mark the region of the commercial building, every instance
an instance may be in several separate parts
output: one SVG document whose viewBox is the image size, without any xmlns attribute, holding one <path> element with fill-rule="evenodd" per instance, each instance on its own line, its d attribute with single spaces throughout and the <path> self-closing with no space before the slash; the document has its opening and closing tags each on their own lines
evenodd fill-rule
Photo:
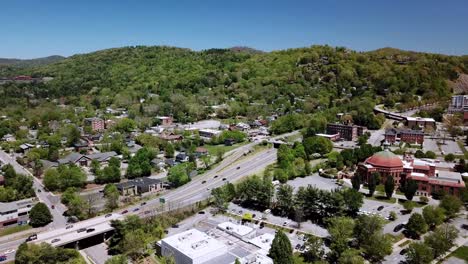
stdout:
<svg viewBox="0 0 468 264">
<path fill-rule="evenodd" d="M 399 142 L 403 142 L 411 144 L 423 144 L 424 140 L 424 135 L 423 131 L 419 130 L 403 129 L 389 128 L 391 129 L 386 129 L 384 136 L 386 141 L 391 144 L 397 143 Z"/>
<path fill-rule="evenodd" d="M 137 178 L 129 181 L 116 184 L 116 186 L 119 191 L 121 195 L 128 196 L 141 195 L 144 193 L 151 193 L 158 192 L 163 190 L 163 181 L 146 177 L 140 177 L 142 178 Z"/>
<path fill-rule="evenodd" d="M 448 108 L 448 113 L 453 114 L 453 113 L 462 112 L 468 112 L 468 95 L 454 95 L 456 96 L 452 96 L 452 99 L 450 104 Z"/>
<path fill-rule="evenodd" d="M 190 229 L 190 230 L 165 238 L 161 240 L 161 254 L 164 256 L 173 256 L 176 264 L 200 264 L 227 253 L 227 246 L 223 243 L 212 237 L 196 229 Z"/>
<path fill-rule="evenodd" d="M 200 129 L 198 132 L 200 137 L 205 138 L 211 139 L 212 138 L 217 136 L 222 133 L 221 132 L 221 131 L 213 129 Z"/>
<path fill-rule="evenodd" d="M 465 187 L 465 184 L 460 173 L 449 171 L 445 168 L 437 169 L 435 161 L 418 159 L 414 158 L 409 155 L 405 155 L 401 157 L 394 154 L 387 149 L 383 151 L 376 153 L 358 166 L 358 172 L 355 177 L 361 177 L 363 182 L 367 183 L 371 175 L 376 172 L 381 176 L 381 184 L 385 183 L 387 177 L 392 177 L 395 183 L 396 187 L 400 187 L 406 180 L 411 179 L 418 183 L 418 189 L 415 195 L 428 196 L 435 194 L 445 193 L 458 196 Z"/>
<path fill-rule="evenodd" d="M 357 139 L 357 138 L 363 134 L 364 128 L 365 127 L 353 125 L 335 124 L 328 123 L 326 129 L 326 134 L 332 135 L 337 134 L 339 134 L 340 138 L 348 141 L 352 141 Z"/>
<path fill-rule="evenodd" d="M 31 198 L 27 199 L 5 203 L 0 203 L 0 228 L 9 226 L 20 225 L 24 225 L 29 223 L 29 212 L 34 205 L 38 202 L 37 198 Z"/>
</svg>

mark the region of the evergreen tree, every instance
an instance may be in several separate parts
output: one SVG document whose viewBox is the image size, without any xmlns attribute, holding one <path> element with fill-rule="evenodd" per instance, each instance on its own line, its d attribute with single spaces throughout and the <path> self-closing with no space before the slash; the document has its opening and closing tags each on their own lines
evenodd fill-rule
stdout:
<svg viewBox="0 0 468 264">
<path fill-rule="evenodd" d="M 394 190 L 395 185 L 394 180 L 392 176 L 387 176 L 385 183 L 385 191 L 387 199 L 390 199 L 392 197 Z"/>
<path fill-rule="evenodd" d="M 294 263 L 292 255 L 292 249 L 290 241 L 286 235 L 280 230 L 278 230 L 273 241 L 269 252 L 269 257 L 273 258 L 273 263 L 276 264 L 294 264 Z"/>
</svg>

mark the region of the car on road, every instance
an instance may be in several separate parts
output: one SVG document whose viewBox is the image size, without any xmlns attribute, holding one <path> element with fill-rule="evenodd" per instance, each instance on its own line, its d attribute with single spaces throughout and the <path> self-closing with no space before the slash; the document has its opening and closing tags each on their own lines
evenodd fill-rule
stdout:
<svg viewBox="0 0 468 264">
<path fill-rule="evenodd" d="M 264 222 L 261 222 L 259 226 L 260 229 L 264 228 L 265 224 Z"/>
<path fill-rule="evenodd" d="M 222 181 L 226 181 L 226 178 L 223 178 Z"/>
<path fill-rule="evenodd" d="M 240 166 L 239 166 L 235 169 L 239 170 L 240 168 Z"/>
<path fill-rule="evenodd" d="M 5 255 L 1 255 L 0 257 L 0 261 L 4 261 L 7 260 L 7 256 Z"/>
<path fill-rule="evenodd" d="M 283 226 L 286 226 L 290 223 L 288 221 L 284 221 L 283 224 Z"/>
<path fill-rule="evenodd" d="M 206 180 L 204 180 L 200 183 L 205 184 L 206 182 Z"/>
<path fill-rule="evenodd" d="M 70 229 L 73 228 L 73 225 L 68 225 L 67 224 L 66 229 Z"/>
<path fill-rule="evenodd" d="M 218 175 L 215 175 L 214 177 L 215 179 L 218 178 Z"/>
<path fill-rule="evenodd" d="M 107 215 L 106 213 L 105 218 L 111 217 L 113 215 L 110 213 L 108 214 Z"/>
<path fill-rule="evenodd" d="M 95 229 L 94 228 L 90 228 L 85 231 L 88 233 L 95 231 Z"/>
<path fill-rule="evenodd" d="M 205 211 L 199 211 L 198 214 L 205 214 Z"/>
<path fill-rule="evenodd" d="M 55 209 L 55 205 L 53 205 L 52 204 L 51 209 Z"/>
<path fill-rule="evenodd" d="M 32 241 L 37 239 L 37 234 L 33 234 L 29 236 L 26 241 Z"/>
<path fill-rule="evenodd" d="M 123 210 L 121 214 L 125 214 L 128 213 L 128 210 L 124 210 L 124 212 Z"/>
<path fill-rule="evenodd" d="M 133 208 L 133 212 L 139 211 L 139 208 L 135 208 L 134 210 Z"/>
<path fill-rule="evenodd" d="M 295 246 L 295 250 L 298 250 L 301 246 L 302 245 L 298 244 Z"/>
<path fill-rule="evenodd" d="M 7 250 L 3 253 L 6 255 L 10 254 L 15 252 L 15 249 L 10 249 L 8 250 Z"/>
<path fill-rule="evenodd" d="M 52 240 L 51 243 L 55 243 L 60 241 L 60 239 L 58 238 L 56 238 Z"/>
<path fill-rule="evenodd" d="M 179 228 L 179 225 L 178 224 L 174 224 L 173 223 L 172 228 Z"/>
<path fill-rule="evenodd" d="M 377 211 L 380 211 L 384 209 L 384 208 L 383 204 L 381 207 L 380 205 L 377 209 Z"/>
<path fill-rule="evenodd" d="M 37 189 L 38 192 L 42 192 L 41 189 Z"/>
<path fill-rule="evenodd" d="M 147 204 L 148 203 L 144 202 L 139 205 L 143 206 Z"/>
<path fill-rule="evenodd" d="M 86 231 L 86 228 L 81 228 L 77 230 L 77 233 L 80 233 Z"/>
<path fill-rule="evenodd" d="M 396 225 L 393 231 L 396 232 L 398 232 L 404 228 L 406 226 L 403 224 L 400 224 Z"/>
</svg>

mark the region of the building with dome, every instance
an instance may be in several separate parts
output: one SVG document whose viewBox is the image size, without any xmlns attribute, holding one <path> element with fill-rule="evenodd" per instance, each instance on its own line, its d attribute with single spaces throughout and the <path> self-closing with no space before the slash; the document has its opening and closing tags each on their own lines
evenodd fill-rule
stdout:
<svg viewBox="0 0 468 264">
<path fill-rule="evenodd" d="M 370 176 L 374 173 L 379 173 L 382 185 L 386 181 L 387 177 L 393 177 L 397 189 L 409 179 L 415 180 L 418 184 L 418 189 L 415 195 L 426 196 L 430 196 L 435 193 L 445 193 L 457 196 L 465 188 L 465 184 L 460 173 L 452 171 L 446 168 L 437 168 L 437 164 L 435 161 L 426 159 L 417 159 L 409 155 L 400 156 L 396 155 L 387 149 L 376 153 L 358 165 L 358 172 L 355 177 L 361 177 L 361 182 L 368 183 Z"/>
</svg>

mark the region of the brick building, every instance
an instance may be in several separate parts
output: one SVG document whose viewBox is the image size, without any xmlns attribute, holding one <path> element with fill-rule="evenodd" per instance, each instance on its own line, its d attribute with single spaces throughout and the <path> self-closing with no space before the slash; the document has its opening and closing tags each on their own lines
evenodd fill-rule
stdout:
<svg viewBox="0 0 468 264">
<path fill-rule="evenodd" d="M 105 122 L 103 119 L 95 117 L 91 118 L 85 118 L 85 125 L 91 126 L 91 130 L 94 132 L 99 131 L 104 131 L 106 126 Z"/>
<path fill-rule="evenodd" d="M 341 138 L 348 141 L 352 141 L 357 139 L 357 138 L 363 134 L 364 128 L 365 127 L 353 125 L 335 124 L 328 123 L 326 129 L 326 134 L 332 135 L 337 134 L 339 134 Z"/>
<path fill-rule="evenodd" d="M 388 143 L 393 144 L 398 141 L 407 143 L 412 144 L 423 144 L 424 140 L 424 134 L 421 130 L 401 129 L 391 128 L 386 130 L 384 135 L 385 139 Z"/>
</svg>

